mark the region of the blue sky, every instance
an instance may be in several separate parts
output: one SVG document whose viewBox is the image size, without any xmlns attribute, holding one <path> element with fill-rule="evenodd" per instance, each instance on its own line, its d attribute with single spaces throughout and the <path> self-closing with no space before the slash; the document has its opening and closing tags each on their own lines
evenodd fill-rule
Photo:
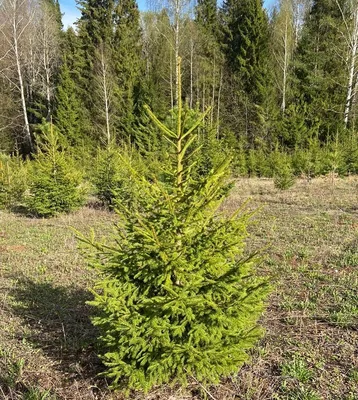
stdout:
<svg viewBox="0 0 358 400">
<path fill-rule="evenodd" d="M 59 0 L 61 6 L 61 10 L 63 14 L 64 12 L 63 19 L 63 24 L 65 29 L 73 24 L 80 15 L 80 13 L 76 6 L 76 1 L 74 0 Z M 141 10 L 145 10 L 147 8 L 148 0 L 138 0 L 139 7 Z M 273 0 L 265 0 L 265 6 L 267 3 L 267 5 L 271 4 L 275 1 Z"/>
<path fill-rule="evenodd" d="M 59 0 L 61 6 L 61 10 L 63 14 L 64 12 L 63 18 L 63 22 L 64 28 L 71 26 L 80 15 L 80 13 L 76 6 L 76 1 L 74 0 Z M 146 10 L 147 0 L 138 0 L 139 8 L 142 10 Z"/>
</svg>

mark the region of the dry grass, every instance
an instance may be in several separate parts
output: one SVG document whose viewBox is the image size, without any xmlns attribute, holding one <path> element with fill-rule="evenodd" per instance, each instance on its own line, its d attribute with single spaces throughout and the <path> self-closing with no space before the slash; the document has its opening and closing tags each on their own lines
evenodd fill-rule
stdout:
<svg viewBox="0 0 358 400">
<path fill-rule="evenodd" d="M 223 399 L 358 400 L 358 178 L 351 177 L 346 179 L 316 179 L 311 182 L 299 181 L 290 190 L 283 192 L 276 191 L 271 180 L 239 180 L 225 206 L 228 211 L 234 209 L 250 196 L 252 208 L 263 207 L 256 215 L 248 245 L 251 250 L 269 245 L 268 255 L 260 268 L 260 273 L 271 275 L 276 285 L 267 312 L 262 320 L 267 332 L 266 336 L 252 353 L 252 361 L 237 374 L 215 387 L 203 388 L 194 380 L 187 390 L 166 387 L 155 390 L 146 397 L 138 393 L 131 395 L 133 399 Z M 87 269 L 79 253 L 71 226 L 83 232 L 88 232 L 91 226 L 100 234 L 107 235 L 116 216 L 104 211 L 85 208 L 77 213 L 50 220 L 29 219 L 19 214 L 0 213 L 0 399 L 54 400 L 63 399 L 122 399 L 121 395 L 109 392 L 105 379 L 95 377 L 102 367 L 96 356 L 96 333 L 89 320 L 90 310 L 85 303 L 91 296 L 88 291 L 94 279 L 94 272 Z"/>
</svg>

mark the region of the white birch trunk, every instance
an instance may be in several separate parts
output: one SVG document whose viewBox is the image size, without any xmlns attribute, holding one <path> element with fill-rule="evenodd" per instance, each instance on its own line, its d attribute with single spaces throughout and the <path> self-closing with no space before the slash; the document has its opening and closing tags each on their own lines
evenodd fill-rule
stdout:
<svg viewBox="0 0 358 400">
<path fill-rule="evenodd" d="M 217 109 L 217 139 L 219 139 L 220 133 L 220 115 L 221 97 L 222 86 L 223 76 L 223 68 L 221 68 L 220 76 L 220 80 L 218 92 Z"/>
<path fill-rule="evenodd" d="M 33 151 L 33 146 L 29 123 L 28 118 L 25 91 L 23 75 L 21 63 L 19 44 L 19 40 L 22 34 L 24 33 L 26 26 L 19 31 L 19 23 L 17 15 L 20 12 L 19 7 L 18 0 L 14 0 L 9 3 L 11 4 L 13 13 L 12 14 L 11 26 L 12 24 L 12 35 L 13 49 L 15 57 L 16 67 L 19 85 L 19 89 L 20 93 L 22 110 L 24 121 L 24 138 L 27 145 L 30 151 Z"/>
<path fill-rule="evenodd" d="M 180 75 L 179 66 L 179 57 L 180 35 L 180 24 L 181 8 L 181 4 L 180 0 L 175 0 L 174 28 L 175 40 L 175 65 L 176 65 L 175 84 L 176 89 L 175 96 L 175 101 L 177 105 L 179 101 L 179 73 Z"/>
<path fill-rule="evenodd" d="M 194 42 L 192 38 L 190 40 L 190 95 L 189 104 L 190 108 L 193 108 L 193 67 L 194 49 Z"/>
<path fill-rule="evenodd" d="M 344 118 L 344 124 L 347 129 L 351 110 L 353 95 L 354 80 L 356 73 L 356 63 L 358 40 L 358 6 L 356 3 L 353 10 L 353 20 L 352 31 L 350 37 L 350 57 L 348 76 L 348 81 L 346 99 L 345 103 Z"/>
<path fill-rule="evenodd" d="M 110 102 L 109 89 L 107 79 L 108 81 L 107 72 L 107 67 L 105 59 L 103 47 L 101 47 L 101 65 L 102 81 L 103 95 L 104 107 L 105 115 L 106 127 L 106 131 L 107 145 L 109 146 L 111 142 L 110 121 Z"/>
<path fill-rule="evenodd" d="M 284 36 L 283 41 L 284 39 L 284 56 L 283 73 L 282 94 L 282 99 L 281 108 L 282 112 L 285 112 L 286 106 L 286 93 L 287 81 L 288 65 L 289 59 L 288 38 L 288 16 L 286 13 L 285 23 L 285 27 Z"/>
<path fill-rule="evenodd" d="M 210 119 L 210 125 L 212 128 L 213 124 L 214 115 L 215 97 L 216 79 L 216 62 L 215 53 L 214 55 L 213 65 L 213 69 L 212 94 L 211 104 Z"/>
</svg>

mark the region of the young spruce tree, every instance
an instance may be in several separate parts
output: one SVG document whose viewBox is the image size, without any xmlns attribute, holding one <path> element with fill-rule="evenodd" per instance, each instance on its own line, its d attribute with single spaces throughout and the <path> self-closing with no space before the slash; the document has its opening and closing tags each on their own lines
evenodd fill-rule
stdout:
<svg viewBox="0 0 358 400">
<path fill-rule="evenodd" d="M 92 250 L 91 263 L 103 273 L 94 290 L 94 299 L 91 303 L 99 312 L 92 322 L 101 329 L 100 340 L 103 346 L 102 359 L 107 368 L 105 375 L 113 380 L 113 387 L 119 386 L 147 391 L 155 385 L 170 382 L 178 382 L 185 385 L 190 375 L 204 383 L 216 383 L 222 377 L 236 372 L 248 357 L 247 352 L 263 333 L 257 322 L 264 309 L 264 301 L 268 292 L 268 285 L 265 279 L 256 277 L 253 270 L 257 261 L 257 257 L 244 255 L 244 243 L 249 215 L 242 215 L 240 210 L 228 216 L 218 210 L 225 197 L 223 189 L 227 175 L 228 160 L 202 179 L 196 181 L 192 175 L 192 156 L 198 149 L 195 143 L 197 138 L 196 129 L 206 115 L 202 116 L 186 130 L 179 88 L 179 96 L 176 129 L 169 129 L 147 108 L 148 114 L 172 147 L 172 163 L 168 171 L 170 178 L 165 184 L 155 181 L 142 181 L 141 201 L 137 211 L 124 206 L 119 209 L 120 221 L 116 226 L 114 245 L 107 245 L 96 241 L 94 237 L 81 239 Z"/>
<path fill-rule="evenodd" d="M 41 127 L 42 131 L 41 139 L 38 142 L 38 153 L 32 165 L 32 172 L 29 184 L 29 192 L 25 200 L 29 211 L 35 215 L 41 217 L 52 217 L 61 213 L 65 213 L 79 208 L 85 203 L 86 195 L 82 182 L 82 175 L 76 168 L 72 159 L 69 158 L 61 148 L 60 137 L 56 129 L 52 124 L 44 122 Z"/>
</svg>

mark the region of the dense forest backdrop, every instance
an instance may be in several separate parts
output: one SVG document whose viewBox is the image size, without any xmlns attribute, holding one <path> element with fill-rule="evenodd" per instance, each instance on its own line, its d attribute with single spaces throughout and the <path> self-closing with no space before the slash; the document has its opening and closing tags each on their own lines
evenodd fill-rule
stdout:
<svg viewBox="0 0 358 400">
<path fill-rule="evenodd" d="M 35 153 L 45 125 L 52 120 L 64 144 L 77 158 L 112 143 L 132 148 L 159 161 L 168 146 L 147 118 L 143 105 L 148 104 L 160 120 L 170 123 L 175 117 L 175 109 L 178 99 L 178 82 L 177 59 L 181 56 L 183 80 L 182 98 L 186 105 L 188 121 L 211 106 L 201 130 L 202 156 L 211 166 L 217 157 L 233 156 L 233 172 L 246 175 L 271 176 L 279 169 L 289 168 L 296 174 L 316 175 L 331 172 L 345 174 L 358 172 L 358 144 L 356 126 L 358 115 L 357 92 L 358 0 L 280 0 L 269 14 L 260 0 L 226 0 L 219 6 L 215 0 L 159 0 L 150 4 L 149 11 L 139 12 L 136 0 L 78 0 L 81 15 L 74 28 L 63 29 L 61 12 L 58 0 L 0 0 L 0 152 L 31 157 Z"/>
</svg>

